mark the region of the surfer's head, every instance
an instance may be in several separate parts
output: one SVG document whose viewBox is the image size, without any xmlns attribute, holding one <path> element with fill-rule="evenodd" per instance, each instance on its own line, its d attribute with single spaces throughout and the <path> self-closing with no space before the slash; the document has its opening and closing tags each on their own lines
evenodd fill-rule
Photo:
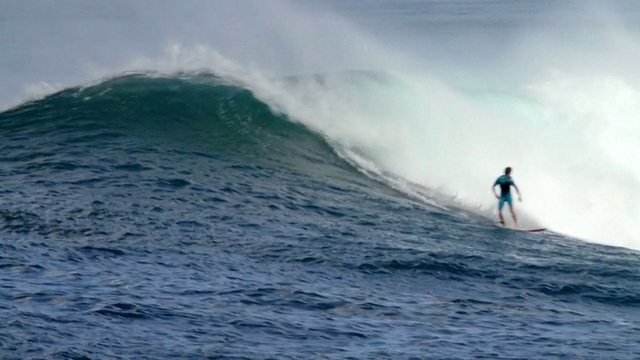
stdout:
<svg viewBox="0 0 640 360">
<path fill-rule="evenodd" d="M 504 172 L 506 176 L 507 175 L 511 175 L 510 174 L 512 170 L 511 167 L 506 167 Z"/>
</svg>

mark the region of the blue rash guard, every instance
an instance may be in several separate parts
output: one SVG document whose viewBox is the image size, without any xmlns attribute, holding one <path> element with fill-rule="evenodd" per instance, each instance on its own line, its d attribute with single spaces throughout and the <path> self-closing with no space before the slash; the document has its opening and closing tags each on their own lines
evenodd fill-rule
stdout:
<svg viewBox="0 0 640 360">
<path fill-rule="evenodd" d="M 510 187 L 515 185 L 515 184 L 511 177 L 507 175 L 503 175 L 498 178 L 494 184 L 494 187 L 499 185 L 501 190 L 501 195 L 499 201 L 499 210 L 502 210 L 506 201 L 509 205 L 512 209 L 512 199 L 510 191 Z"/>
</svg>

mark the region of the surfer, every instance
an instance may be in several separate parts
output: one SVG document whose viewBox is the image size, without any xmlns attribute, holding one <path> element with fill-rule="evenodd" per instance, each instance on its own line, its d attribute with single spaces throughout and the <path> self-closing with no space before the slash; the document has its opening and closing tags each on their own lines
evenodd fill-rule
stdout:
<svg viewBox="0 0 640 360">
<path fill-rule="evenodd" d="M 506 167 L 503 175 L 500 176 L 495 182 L 492 188 L 492 190 L 495 196 L 499 201 L 498 208 L 499 212 L 500 224 L 504 226 L 505 225 L 504 218 L 502 212 L 505 202 L 509 204 L 509 208 L 512 215 L 515 227 L 519 226 L 516 214 L 513 207 L 511 194 L 510 191 L 510 187 L 513 186 L 518 194 L 519 201 L 522 201 L 522 198 L 518 188 L 515 184 L 510 174 L 512 170 L 511 167 Z M 500 197 L 496 191 L 496 186 L 500 186 L 501 192 Z"/>
</svg>

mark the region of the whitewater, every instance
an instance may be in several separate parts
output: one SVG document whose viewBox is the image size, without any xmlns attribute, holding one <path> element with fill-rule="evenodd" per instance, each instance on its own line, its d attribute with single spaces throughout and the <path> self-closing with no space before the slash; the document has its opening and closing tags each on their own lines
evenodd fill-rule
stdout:
<svg viewBox="0 0 640 360">
<path fill-rule="evenodd" d="M 115 1 L 98 5 L 74 0 L 61 3 L 11 1 L 0 4 L 0 250 L 0 357 L 9 359 L 190 358 L 270 359 L 277 358 L 636 358 L 640 353 L 635 337 L 640 329 L 638 260 L 640 221 L 640 122 L 640 81 L 637 71 L 640 7 L 633 2 L 409 1 L 184 1 Z M 497 209 L 490 185 L 510 165 L 524 201 L 514 203 L 524 226 L 545 226 L 549 231 L 532 235 L 496 228 Z"/>
</svg>

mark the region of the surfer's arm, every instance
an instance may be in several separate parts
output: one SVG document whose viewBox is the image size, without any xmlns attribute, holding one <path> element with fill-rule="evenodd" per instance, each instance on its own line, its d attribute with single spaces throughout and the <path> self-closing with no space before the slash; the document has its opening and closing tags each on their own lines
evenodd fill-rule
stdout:
<svg viewBox="0 0 640 360">
<path fill-rule="evenodd" d="M 522 201 L 522 197 L 520 192 L 518 188 L 514 183 L 513 186 L 515 189 L 518 195 L 518 198 L 520 202 Z"/>
<path fill-rule="evenodd" d="M 498 184 L 496 181 L 492 187 L 492 191 L 495 197 L 498 199 L 500 198 L 495 189 Z"/>
</svg>

